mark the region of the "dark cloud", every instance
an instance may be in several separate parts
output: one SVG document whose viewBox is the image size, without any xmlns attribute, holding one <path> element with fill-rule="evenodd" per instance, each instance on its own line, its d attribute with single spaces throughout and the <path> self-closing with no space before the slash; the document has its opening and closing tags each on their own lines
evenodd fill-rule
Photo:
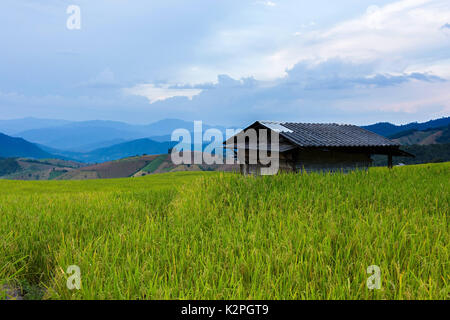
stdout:
<svg viewBox="0 0 450 320">
<path fill-rule="evenodd" d="M 375 66 L 372 64 L 354 64 L 337 59 L 333 59 L 313 66 L 305 62 L 296 65 L 288 71 L 288 76 L 285 82 L 291 85 L 295 85 L 305 90 L 323 90 L 328 89 L 340 90 L 364 86 L 375 87 L 384 87 L 396 85 L 410 81 L 414 79 L 427 82 L 440 81 L 445 80 L 433 75 L 422 73 L 414 73 L 397 75 L 387 74 L 374 74 Z"/>
<path fill-rule="evenodd" d="M 313 65 L 305 63 L 298 64 L 288 71 L 286 77 L 273 81 L 260 81 L 253 78 L 235 79 L 227 75 L 218 76 L 217 83 L 205 85 L 175 86 L 177 88 L 203 88 L 202 92 L 191 100 L 184 97 L 177 97 L 154 103 L 150 106 L 154 110 L 164 110 L 164 112 L 171 112 L 171 116 L 193 119 L 201 119 L 210 123 L 217 123 L 243 125 L 256 119 L 260 119 L 312 121 L 340 121 L 347 122 L 366 117 L 368 113 L 374 111 L 366 108 L 345 112 L 337 105 L 343 101 L 360 101 L 367 105 L 367 95 L 389 88 L 395 88 L 410 82 L 421 83 L 445 82 L 445 80 L 434 75 L 423 73 L 407 73 L 396 75 L 374 73 L 375 67 L 370 64 L 353 64 L 338 60 L 330 60 L 322 63 Z M 389 114 L 384 110 L 383 114 Z"/>
<path fill-rule="evenodd" d="M 115 77 L 112 71 L 107 69 L 95 76 L 81 87 L 76 89 L 84 94 L 77 97 L 63 96 L 28 97 L 22 95 L 0 94 L 0 105 L 14 107 L 21 106 L 29 115 L 38 116 L 44 111 L 49 115 L 53 114 L 58 118 L 62 114 L 72 113 L 75 120 L 78 116 L 117 120 L 131 121 L 136 117 L 142 122 L 150 122 L 164 118 L 179 118 L 189 120 L 202 120 L 208 123 L 241 126 L 256 119 L 310 121 L 332 121 L 353 122 L 367 117 L 373 111 L 366 108 L 343 111 L 342 105 L 354 104 L 358 100 L 363 105 L 372 104 L 374 100 L 383 99 L 382 93 L 378 98 L 377 93 L 390 88 L 394 88 L 395 95 L 407 82 L 430 84 L 446 81 L 436 76 L 424 73 L 407 73 L 398 75 L 384 74 L 374 74 L 375 66 L 368 64 L 352 64 L 338 60 L 331 60 L 318 64 L 312 65 L 305 63 L 298 64 L 288 71 L 286 77 L 272 81 L 260 81 L 253 78 L 234 79 L 228 75 L 219 75 L 216 83 L 210 83 L 195 85 L 180 85 L 170 87 L 177 89 L 202 89 L 201 93 L 190 99 L 186 97 L 175 97 L 150 104 L 148 100 L 141 96 L 127 95 L 119 88 L 115 87 Z M 391 114 L 386 111 L 380 111 L 380 114 Z M 389 99 L 396 100 L 394 96 Z"/>
</svg>

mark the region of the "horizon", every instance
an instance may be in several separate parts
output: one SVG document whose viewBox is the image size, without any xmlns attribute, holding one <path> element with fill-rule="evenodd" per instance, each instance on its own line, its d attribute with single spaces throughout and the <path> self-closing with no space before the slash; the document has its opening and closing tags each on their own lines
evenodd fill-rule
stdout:
<svg viewBox="0 0 450 320">
<path fill-rule="evenodd" d="M 348 123 L 359 125 L 387 122 L 399 125 L 450 116 L 450 2 L 443 0 L 345 0 L 338 3 L 321 0 L 309 4 L 291 0 L 206 2 L 197 0 L 188 3 L 180 0 L 161 3 L 136 0 L 132 4 L 123 2 L 74 0 L 52 1 L 6 0 L 0 14 L 0 33 L 6 49 L 0 52 L 0 112 L 5 119 L 17 119 L 29 117 L 44 119 L 65 119 L 76 122 L 97 119 L 143 125 L 165 119 L 199 120 L 219 126 L 243 125 L 257 119 L 287 120 L 295 122 Z"/>
<path fill-rule="evenodd" d="M 37 120 L 60 121 L 66 121 L 70 123 L 95 122 L 95 121 L 104 122 L 112 122 L 121 123 L 134 126 L 140 126 L 151 125 L 159 122 L 172 120 L 188 122 L 200 121 L 204 122 L 201 120 L 191 120 L 193 121 L 177 118 L 165 118 L 158 120 L 150 122 L 135 123 L 131 122 L 115 120 L 101 119 L 77 120 L 59 119 L 31 117 L 24 117 L 18 118 L 4 119 L 0 118 L 0 121 L 8 121 L 31 120 Z M 345 124 L 361 126 L 367 126 L 386 123 L 387 124 L 391 124 L 397 126 L 401 126 L 416 123 L 420 124 L 442 119 L 450 118 L 450 116 L 441 116 L 443 117 L 434 118 L 423 121 L 410 121 L 402 123 L 395 123 L 387 121 L 371 122 L 363 124 L 358 124 L 347 122 L 314 122 L 317 123 L 330 123 Z M 301 121 L 275 120 L 270 119 L 266 120 L 256 119 L 246 124 L 250 124 L 256 121 L 265 121 L 288 122 L 303 122 Z M 218 124 L 202 123 L 206 125 L 213 127 L 227 127 L 224 125 Z M 233 125 L 228 127 L 240 127 L 240 126 Z M 0 128 L 0 133 L 2 133 L 1 130 Z"/>
</svg>

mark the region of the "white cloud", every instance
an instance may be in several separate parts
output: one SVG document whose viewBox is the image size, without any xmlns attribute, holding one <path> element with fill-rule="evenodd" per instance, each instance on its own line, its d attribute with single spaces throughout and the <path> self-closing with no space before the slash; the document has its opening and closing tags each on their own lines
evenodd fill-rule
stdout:
<svg viewBox="0 0 450 320">
<path fill-rule="evenodd" d="M 330 121 L 359 122 L 370 115 L 375 115 L 373 121 L 426 120 L 431 117 L 447 115 L 450 111 L 450 84 L 437 77 L 450 79 L 450 63 L 448 35 L 442 27 L 450 20 L 450 2 L 442 0 L 402 0 L 383 6 L 370 6 L 357 17 L 325 28 L 320 23 L 310 22 L 311 16 L 292 25 L 264 23 L 243 26 L 226 24 L 215 30 L 214 34 L 199 45 L 197 55 L 202 58 L 185 64 L 173 82 L 208 83 L 202 86 L 191 85 L 175 86 L 150 84 L 146 82 L 124 90 L 125 94 L 146 98 L 152 104 L 151 111 L 166 116 L 170 112 L 178 116 L 189 109 L 189 115 L 213 122 L 222 122 L 226 119 L 250 120 L 256 118 L 283 118 L 302 121 Z M 276 10 L 260 10 L 270 14 L 282 8 L 281 2 Z M 226 74 L 230 76 L 221 76 L 216 80 L 217 74 Z M 270 6 L 265 0 L 258 3 Z M 171 99 L 176 97 L 186 97 L 189 99 Z"/>
<path fill-rule="evenodd" d="M 83 37 L 82 45 L 71 38 L 54 36 L 52 43 L 57 43 L 57 60 L 51 64 L 40 63 L 24 70 L 38 70 L 39 65 L 45 66 L 42 78 L 48 82 L 44 91 L 32 82 L 25 84 L 28 77 L 18 76 L 14 84 L 16 72 L 6 61 L 12 61 L 5 50 L 2 68 L 11 70 L 1 90 L 18 94 L 0 93 L 0 107 L 3 115 L 16 113 L 15 109 L 22 108 L 24 115 L 50 114 L 60 118 L 70 109 L 74 117 L 113 118 L 158 119 L 167 117 L 201 119 L 211 122 L 237 124 L 259 118 L 307 121 L 331 121 L 354 122 L 421 120 L 448 114 L 450 110 L 450 84 L 433 76 L 450 79 L 450 2 L 446 0 L 403 0 L 380 6 L 355 5 L 353 0 L 324 7 L 325 0 L 311 2 L 266 0 L 212 2 L 205 6 L 177 6 L 177 29 L 166 19 L 173 14 L 171 5 L 150 9 L 144 0 L 141 6 L 123 6 L 117 2 L 113 16 L 103 15 L 108 21 L 94 19 L 106 33 Z M 62 82 L 54 77 L 61 65 L 72 69 L 71 81 Z M 29 41 L 33 58 L 20 61 L 42 61 L 44 56 L 54 58 L 51 54 L 39 56 L 41 47 Z M 83 69 L 66 62 L 68 58 L 92 62 Z M 97 39 L 106 39 L 111 32 L 115 34 L 114 41 L 100 44 Z M 157 83 L 189 83 L 174 87 Z M 28 36 L 33 28 L 22 26 Z M 54 29 L 53 21 L 46 27 Z"/>
<path fill-rule="evenodd" d="M 313 64 L 335 58 L 361 63 L 377 62 L 377 72 L 402 72 L 411 65 L 420 64 L 424 67 L 430 65 L 428 71 L 444 77 L 439 66 L 441 61 L 449 58 L 450 45 L 447 28 L 441 28 L 450 22 L 450 2 L 446 0 L 402 0 L 382 6 L 370 6 L 356 18 L 350 19 L 325 28 L 315 22 L 299 21 L 284 22 L 277 24 L 273 21 L 263 24 L 240 26 L 227 30 L 221 29 L 201 47 L 209 54 L 222 58 L 211 64 L 198 65 L 204 72 L 204 77 L 214 78 L 217 73 L 226 73 L 236 78 L 252 76 L 258 79 L 267 80 L 287 76 L 286 70 L 303 61 L 309 61 Z M 192 73 L 182 71 L 183 76 L 196 76 Z M 190 81 L 192 78 L 183 78 L 182 81 Z M 293 17 L 293 15 L 286 15 L 286 20 Z M 447 53 L 438 54 L 446 49 Z"/>
<path fill-rule="evenodd" d="M 259 4 L 260 4 L 271 7 L 275 7 L 276 5 L 276 3 L 271 1 L 257 1 L 254 3 Z"/>
<path fill-rule="evenodd" d="M 181 88 L 172 88 L 168 85 L 158 86 L 153 85 L 155 84 L 141 84 L 134 87 L 125 89 L 123 90 L 126 94 L 142 96 L 146 97 L 150 102 L 152 104 L 158 101 L 163 101 L 175 97 L 186 97 L 191 100 L 195 96 L 201 93 L 202 91 L 201 89 Z"/>
<path fill-rule="evenodd" d="M 343 22 L 327 30 L 315 31 L 303 34 L 302 41 L 290 45 L 265 58 L 266 62 L 272 61 L 277 68 L 280 75 L 284 74 L 284 70 L 291 67 L 298 62 L 307 60 L 319 62 L 334 58 L 339 58 L 355 62 L 365 62 L 382 61 L 379 65 L 379 72 L 402 72 L 404 68 L 419 61 L 424 63 L 425 58 L 434 65 L 442 58 L 434 53 L 439 50 L 450 50 L 449 42 L 441 28 L 450 18 L 450 2 L 442 0 L 403 0 L 382 7 L 370 6 L 365 13 L 358 18 Z M 440 75 L 439 68 L 434 68 L 430 71 Z M 445 59 L 450 56 L 447 52 Z"/>
</svg>

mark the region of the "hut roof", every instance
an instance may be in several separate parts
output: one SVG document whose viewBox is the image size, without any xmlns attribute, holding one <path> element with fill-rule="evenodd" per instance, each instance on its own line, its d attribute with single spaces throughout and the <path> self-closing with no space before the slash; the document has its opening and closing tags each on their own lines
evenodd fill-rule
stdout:
<svg viewBox="0 0 450 320">
<path fill-rule="evenodd" d="M 400 145 L 384 137 L 355 125 L 328 123 L 302 123 L 290 122 L 268 121 L 257 121 L 243 131 L 253 128 L 266 128 L 276 132 L 294 145 L 300 148 L 313 148 L 317 147 L 330 148 L 361 148 L 370 149 L 370 153 L 388 154 L 392 153 L 400 156 L 414 156 L 399 149 Z M 229 141 L 234 138 L 230 138 Z"/>
<path fill-rule="evenodd" d="M 324 124 L 320 123 L 304 123 L 284 122 L 262 121 L 258 121 L 261 125 L 277 132 L 282 136 L 299 146 L 304 147 L 329 147 L 378 146 L 400 146 L 400 144 L 394 142 L 377 134 L 354 125 L 328 123 Z"/>
</svg>

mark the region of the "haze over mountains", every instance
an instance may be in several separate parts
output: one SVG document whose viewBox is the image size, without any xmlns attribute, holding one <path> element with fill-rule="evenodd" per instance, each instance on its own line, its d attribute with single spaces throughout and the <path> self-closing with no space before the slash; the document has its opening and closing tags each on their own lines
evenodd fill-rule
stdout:
<svg viewBox="0 0 450 320">
<path fill-rule="evenodd" d="M 30 157 L 38 158 L 51 157 L 81 161 L 91 163 L 110 161 L 134 155 L 145 154 L 156 154 L 167 153 L 169 148 L 173 147 L 176 143 L 170 142 L 172 131 L 181 128 L 193 132 L 194 128 L 193 122 L 176 119 L 167 119 L 146 125 L 134 125 L 121 122 L 96 120 L 91 121 L 75 122 L 60 120 L 25 118 L 26 119 L 0 120 L 0 132 L 6 132 L 10 135 L 22 138 L 29 142 L 42 151 L 42 156 L 36 153 L 30 153 Z M 203 130 L 214 128 L 225 131 L 224 127 L 203 124 Z M 15 154 L 8 153 L 10 157 Z M 19 153 L 22 157 L 26 155 Z"/>
<path fill-rule="evenodd" d="M 88 152 L 75 152 L 55 150 L 52 153 L 62 157 L 88 163 L 98 163 L 120 159 L 131 156 L 138 155 L 147 155 L 166 154 L 170 148 L 174 146 L 177 142 L 169 142 L 171 141 L 161 142 L 156 141 L 146 138 L 142 138 L 121 143 L 102 148 L 95 149 Z"/>
<path fill-rule="evenodd" d="M 35 129 L 60 126 L 71 123 L 71 121 L 63 120 L 45 119 L 41 119 L 30 117 L 25 118 L 8 120 L 0 120 L 0 132 L 9 135 L 14 135 L 20 132 Z"/>
<path fill-rule="evenodd" d="M 79 122 L 68 122 L 57 125 L 47 126 L 39 126 L 40 121 L 37 119 L 33 129 L 25 130 L 20 130 L 20 120 L 12 120 L 17 126 L 13 136 L 21 137 L 31 142 L 40 144 L 52 148 L 66 151 L 83 152 L 87 152 L 95 149 L 109 146 L 127 141 L 138 139 L 156 137 L 155 140 L 160 141 L 170 141 L 170 135 L 175 129 L 184 128 L 192 132 L 194 123 L 176 119 L 167 119 L 146 125 L 134 125 L 121 122 L 96 120 Z M 11 132 L 11 126 L 4 120 L 0 125 L 0 132 Z M 30 127 L 31 119 L 24 119 L 27 126 Z M 213 126 L 204 125 L 205 130 Z M 224 127 L 215 127 L 223 131 Z M 5 126 L 8 130 L 2 130 Z M 160 139 L 163 135 L 164 140 Z"/>
<path fill-rule="evenodd" d="M 171 134 L 175 129 L 182 128 L 193 132 L 193 122 L 176 119 L 167 119 L 146 125 L 134 125 L 121 122 L 96 120 L 92 121 L 74 122 L 63 120 L 57 120 L 27 118 L 12 120 L 0 120 L 0 132 L 5 134 L 0 134 L 0 157 L 56 158 L 74 160 L 90 163 L 97 163 L 114 160 L 136 155 L 149 154 L 160 154 L 167 153 L 169 148 L 173 147 L 177 142 L 170 142 Z M 448 126 L 450 122 L 450 117 L 448 117 L 421 123 L 416 122 L 398 126 L 390 123 L 380 123 L 363 127 L 386 137 L 395 139 L 403 144 L 421 144 L 448 143 Z M 223 132 L 225 128 L 203 124 L 203 131 L 213 127 Z"/>
</svg>

